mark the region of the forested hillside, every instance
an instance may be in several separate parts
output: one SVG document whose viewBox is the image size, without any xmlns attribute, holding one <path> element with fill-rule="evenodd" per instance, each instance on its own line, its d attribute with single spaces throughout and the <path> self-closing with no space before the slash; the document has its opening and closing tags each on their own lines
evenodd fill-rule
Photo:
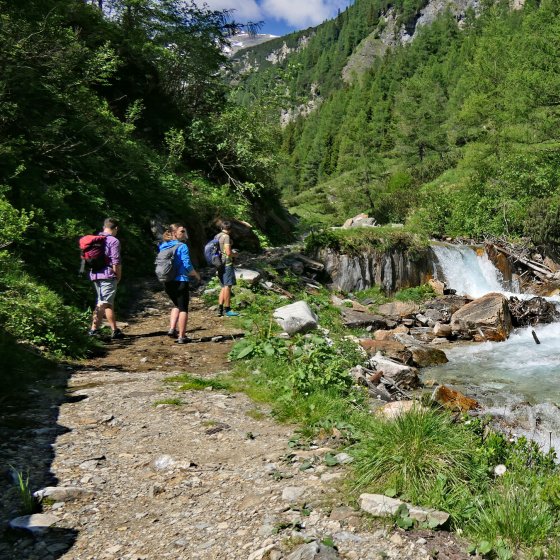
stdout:
<svg viewBox="0 0 560 560">
<path fill-rule="evenodd" d="M 384 56 L 372 56 L 371 68 L 345 85 L 340 76 L 343 60 L 368 30 L 377 25 L 378 36 L 389 19 L 379 16 L 385 5 L 375 0 L 357 2 L 336 19 L 317 29 L 305 48 L 288 56 L 282 63 L 263 68 L 264 76 L 275 75 L 272 86 L 257 75 L 245 78 L 250 88 L 260 79 L 265 92 L 279 91 L 278 80 L 282 79 L 290 92 L 301 92 L 300 83 L 316 82 L 323 98 L 317 110 L 288 124 L 283 131 L 283 152 L 289 164 L 282 166 L 278 181 L 291 208 L 308 221 L 335 224 L 360 211 L 367 212 L 381 223 L 402 222 L 433 235 L 528 235 L 537 243 L 557 242 L 560 237 L 559 115 L 560 99 L 559 3 L 550 0 L 517 2 L 514 10 L 508 1 L 484 1 L 479 14 L 467 10 L 461 19 L 446 11 L 432 24 L 416 29 L 412 41 L 388 49 Z M 349 40 L 350 29 L 339 26 L 338 21 L 360 22 Z M 315 66 L 306 62 L 307 57 L 317 57 Z M 399 17 L 409 20 L 409 12 L 401 11 Z M 324 42 L 325 33 L 331 33 L 331 42 Z M 395 8 L 410 9 L 409 3 Z M 320 66 L 328 58 L 330 66 Z"/>
<path fill-rule="evenodd" d="M 93 302 L 89 281 L 76 277 L 79 265 L 78 237 L 98 230 L 107 214 L 120 220 L 126 281 L 153 271 L 154 239 L 150 229 L 151 222 L 185 221 L 194 243 L 204 243 L 210 222 L 220 215 L 254 220 L 262 233 L 274 236 L 275 231 L 263 231 L 267 213 L 279 205 L 272 179 L 275 171 L 276 127 L 266 127 L 256 109 L 245 109 L 231 102 L 222 72 L 228 63 L 223 48 L 231 35 L 244 28 L 229 19 L 228 14 L 173 0 L 115 0 L 91 3 L 80 0 L 32 0 L 25 2 L 0 1 L 0 293 L 0 324 L 3 333 L 61 355 L 78 355 L 86 349 L 81 311 Z"/>
</svg>

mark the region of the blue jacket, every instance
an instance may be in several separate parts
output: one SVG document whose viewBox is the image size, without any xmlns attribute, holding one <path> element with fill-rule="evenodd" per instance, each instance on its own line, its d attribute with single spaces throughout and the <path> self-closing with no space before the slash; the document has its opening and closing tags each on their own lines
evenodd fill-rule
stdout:
<svg viewBox="0 0 560 560">
<path fill-rule="evenodd" d="M 172 240 L 170 241 L 165 241 L 159 245 L 159 251 L 172 247 L 175 245 L 179 245 L 174 256 L 174 266 L 177 273 L 174 279 L 176 281 L 189 281 L 188 273 L 194 271 L 190 258 L 189 250 L 187 245 L 176 240 Z"/>
</svg>

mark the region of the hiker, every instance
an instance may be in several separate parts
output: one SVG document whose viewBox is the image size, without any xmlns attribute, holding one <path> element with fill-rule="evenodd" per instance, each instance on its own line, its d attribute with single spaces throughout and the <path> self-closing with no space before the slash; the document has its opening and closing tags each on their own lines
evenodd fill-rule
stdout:
<svg viewBox="0 0 560 560">
<path fill-rule="evenodd" d="M 93 318 L 91 328 L 89 332 L 89 336 L 96 336 L 99 332 L 104 315 L 112 331 L 111 339 L 123 339 L 124 335 L 121 330 L 117 327 L 114 308 L 114 303 L 117 289 L 117 285 L 121 279 L 122 269 L 120 253 L 120 242 L 117 237 L 119 226 L 118 222 L 113 218 L 108 218 L 104 220 L 103 231 L 98 234 L 106 237 L 105 246 L 105 257 L 106 263 L 104 267 L 97 270 L 90 270 L 90 277 L 95 287 L 97 299 L 96 307 L 93 314 Z"/>
<path fill-rule="evenodd" d="M 159 251 L 178 245 L 173 258 L 173 262 L 175 273 L 174 279 L 164 283 L 164 288 L 174 305 L 170 315 L 170 324 L 168 334 L 172 338 L 177 337 L 176 343 L 183 344 L 190 342 L 186 335 L 190 294 L 189 293 L 189 278 L 193 277 L 200 281 L 200 276 L 191 263 L 189 250 L 186 242 L 188 238 L 185 226 L 181 224 L 171 224 L 162 236 L 164 240 L 159 247 Z"/>
<path fill-rule="evenodd" d="M 222 317 L 225 315 L 229 317 L 237 316 L 240 314 L 231 310 L 231 296 L 232 286 L 236 284 L 235 273 L 233 263 L 233 255 L 231 235 L 231 222 L 224 219 L 221 223 L 221 232 L 215 236 L 219 243 L 219 247 L 221 255 L 221 263 L 217 270 L 217 275 L 222 287 L 219 296 L 219 303 L 218 316 Z"/>
</svg>

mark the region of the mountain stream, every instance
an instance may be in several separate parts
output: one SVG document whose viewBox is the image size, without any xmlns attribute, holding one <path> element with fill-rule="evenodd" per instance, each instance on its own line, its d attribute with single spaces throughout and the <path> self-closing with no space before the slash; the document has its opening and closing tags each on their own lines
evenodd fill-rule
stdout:
<svg viewBox="0 0 560 560">
<path fill-rule="evenodd" d="M 560 351 L 560 322 L 534 327 L 541 344 L 536 344 L 531 333 L 531 328 L 517 329 L 505 342 L 457 343 L 445 350 L 449 361 L 446 365 L 424 370 L 424 379 L 434 379 L 440 383 L 448 384 L 479 400 L 489 412 L 515 428 L 515 434 L 528 436 L 537 441 L 546 449 L 551 445 L 560 450 Z M 448 287 L 461 294 L 477 298 L 491 292 L 499 292 L 521 298 L 533 297 L 528 294 L 513 293 L 505 290 L 501 274 L 484 252 L 480 254 L 470 247 L 439 244 L 432 247 L 437 257 L 440 270 Z M 557 304 L 558 298 L 549 298 Z"/>
</svg>

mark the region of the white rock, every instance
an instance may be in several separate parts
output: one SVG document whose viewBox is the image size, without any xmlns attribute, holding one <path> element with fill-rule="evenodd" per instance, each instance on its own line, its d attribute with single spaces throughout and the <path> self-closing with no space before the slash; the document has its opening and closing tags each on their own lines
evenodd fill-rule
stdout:
<svg viewBox="0 0 560 560">
<path fill-rule="evenodd" d="M 348 464 L 354 461 L 353 457 L 346 453 L 338 453 L 335 457 L 339 464 Z"/>
<path fill-rule="evenodd" d="M 306 302 L 300 301 L 279 308 L 274 311 L 273 317 L 282 328 L 291 335 L 300 332 L 305 332 L 316 328 L 318 319 Z"/>
<path fill-rule="evenodd" d="M 73 487 L 69 486 L 67 487 L 47 487 L 34 492 L 33 496 L 39 499 L 42 499 L 48 497 L 57 502 L 64 502 L 76 499 L 86 494 L 90 494 L 91 491 L 78 487 Z"/>
<path fill-rule="evenodd" d="M 394 382 L 406 387 L 415 387 L 419 385 L 419 378 L 417 369 L 400 363 L 385 357 L 379 352 L 368 361 L 369 366 L 376 371 L 382 371 L 384 376 L 385 377 L 390 379 Z"/>
<path fill-rule="evenodd" d="M 248 269 L 236 268 L 235 273 L 236 279 L 244 281 L 252 285 L 257 283 L 261 278 L 261 273 L 253 270 Z"/>
<path fill-rule="evenodd" d="M 405 503 L 400 500 L 377 494 L 362 494 L 360 497 L 360 505 L 361 509 L 377 517 L 391 517 L 395 515 L 399 507 Z M 437 520 L 439 525 L 445 524 L 449 518 L 449 514 L 445 512 L 436 510 L 429 508 L 422 508 L 407 504 L 409 512 L 409 517 L 420 522 L 425 522 L 429 520 Z"/>
<path fill-rule="evenodd" d="M 276 546 L 273 544 L 269 544 L 271 545 L 266 546 L 255 551 L 249 555 L 248 560 L 261 560 Z"/>
<path fill-rule="evenodd" d="M 282 496 L 282 500 L 286 501 L 291 502 L 295 501 L 302 497 L 306 490 L 306 487 L 287 487 L 283 489 Z"/>
<path fill-rule="evenodd" d="M 157 470 L 165 470 L 172 469 L 176 465 L 176 461 L 172 457 L 168 455 L 161 455 L 154 460 L 154 468 Z"/>
<path fill-rule="evenodd" d="M 34 534 L 39 535 L 47 531 L 49 527 L 59 521 L 57 517 L 51 514 L 34 514 L 32 515 L 24 516 L 16 518 L 10 521 L 9 526 L 14 529 L 19 529 L 26 530 Z"/>
</svg>

